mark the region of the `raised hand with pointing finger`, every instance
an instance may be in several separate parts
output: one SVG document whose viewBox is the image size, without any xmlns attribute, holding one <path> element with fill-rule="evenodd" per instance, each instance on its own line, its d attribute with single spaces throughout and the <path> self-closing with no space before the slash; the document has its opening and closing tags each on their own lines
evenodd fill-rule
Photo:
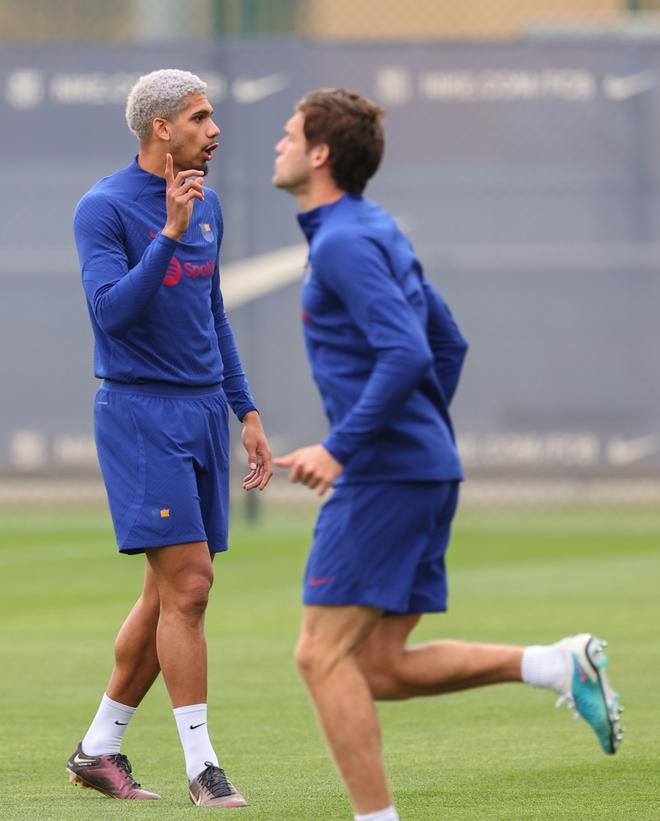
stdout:
<svg viewBox="0 0 660 821">
<path fill-rule="evenodd" d="M 174 175 L 172 154 L 167 153 L 165 168 L 166 194 L 167 221 L 162 234 L 178 241 L 187 229 L 191 218 L 195 200 L 204 201 L 203 182 L 204 172 L 195 169 L 183 170 Z"/>
</svg>

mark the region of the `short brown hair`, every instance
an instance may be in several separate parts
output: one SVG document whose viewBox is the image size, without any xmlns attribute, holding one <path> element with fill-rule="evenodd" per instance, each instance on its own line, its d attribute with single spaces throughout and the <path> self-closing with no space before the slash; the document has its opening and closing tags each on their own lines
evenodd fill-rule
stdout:
<svg viewBox="0 0 660 821">
<path fill-rule="evenodd" d="M 304 114 L 304 134 L 309 148 L 324 144 L 329 146 L 329 164 L 331 175 L 339 188 L 349 193 L 360 194 L 379 167 L 384 152 L 384 133 L 382 121 L 385 112 L 376 104 L 356 92 L 340 88 L 314 90 L 305 95 L 296 106 L 296 110 Z"/>
</svg>

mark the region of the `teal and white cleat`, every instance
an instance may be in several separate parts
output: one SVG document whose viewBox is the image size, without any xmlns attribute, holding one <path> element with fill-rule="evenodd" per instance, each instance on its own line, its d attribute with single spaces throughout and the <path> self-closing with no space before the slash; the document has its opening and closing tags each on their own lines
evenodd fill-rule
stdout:
<svg viewBox="0 0 660 821">
<path fill-rule="evenodd" d="M 606 754 L 615 754 L 622 740 L 623 729 L 620 725 L 619 718 L 624 709 L 619 704 L 619 694 L 614 692 L 609 684 L 605 670 L 608 660 L 603 651 L 607 643 L 590 634 L 581 634 L 558 641 L 556 645 L 562 652 L 567 662 L 566 679 L 556 706 L 566 703 L 576 719 L 581 717 L 589 724 L 596 734 L 600 744 Z"/>
</svg>

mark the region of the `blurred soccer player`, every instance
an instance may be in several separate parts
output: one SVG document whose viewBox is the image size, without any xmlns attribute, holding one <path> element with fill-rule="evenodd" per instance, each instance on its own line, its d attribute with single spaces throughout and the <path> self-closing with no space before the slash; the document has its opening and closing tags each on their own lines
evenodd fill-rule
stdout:
<svg viewBox="0 0 660 821">
<path fill-rule="evenodd" d="M 218 265 L 223 223 L 218 196 L 202 184 L 219 135 L 203 81 L 187 71 L 161 70 L 142 77 L 129 94 L 126 112 L 128 125 L 140 141 L 139 155 L 125 168 L 95 184 L 78 204 L 73 222 L 95 342 L 95 374 L 104 380 L 95 400 L 95 436 L 119 550 L 126 554 L 146 553 L 144 589 L 115 639 L 115 667 L 95 719 L 67 765 L 71 780 L 115 798 L 159 799 L 136 783 L 119 745 L 133 713 L 162 669 L 184 752 L 191 801 L 201 806 L 238 807 L 246 803 L 220 767 L 207 728 L 207 661 L 203 619 L 213 578 L 212 556 L 227 549 L 229 447 L 227 403 L 243 424 L 242 437 L 250 468 L 242 483 L 245 490 L 263 489 L 271 478 L 271 456 L 259 416 L 245 378 L 221 296 Z"/>
<path fill-rule="evenodd" d="M 334 484 L 335 492 L 320 512 L 304 579 L 304 618 L 295 658 L 317 709 L 320 722 L 354 805 L 356 820 L 389 821 L 397 818 L 383 768 L 379 726 L 373 699 L 397 700 L 449 692 L 501 682 L 522 681 L 554 690 L 590 723 L 606 753 L 614 753 L 620 739 L 618 698 L 611 690 L 604 672 L 603 643 L 587 633 L 547 646 L 522 647 L 437 641 L 409 648 L 406 640 L 424 612 L 446 610 L 445 554 L 462 474 L 448 410 L 468 347 L 443 300 L 426 279 L 410 243 L 389 214 L 361 194 L 380 163 L 384 145 L 381 108 L 355 93 L 338 88 L 311 92 L 300 101 L 277 146 L 273 184 L 295 195 L 300 212 L 297 217 L 311 247 L 302 292 L 304 334 L 311 366 L 331 426 L 324 443 L 305 447 L 273 461 L 290 469 L 290 481 L 302 483 L 322 494 Z"/>
</svg>

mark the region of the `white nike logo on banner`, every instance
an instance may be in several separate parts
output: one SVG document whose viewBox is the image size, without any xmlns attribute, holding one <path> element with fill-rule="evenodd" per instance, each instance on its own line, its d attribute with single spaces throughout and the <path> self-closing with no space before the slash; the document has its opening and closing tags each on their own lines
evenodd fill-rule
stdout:
<svg viewBox="0 0 660 821">
<path fill-rule="evenodd" d="M 620 76 L 610 74 L 603 76 L 603 89 L 606 96 L 614 100 L 621 101 L 653 89 L 657 84 L 658 79 L 655 71 L 651 70 L 645 70 L 636 73 Z"/>
<path fill-rule="evenodd" d="M 234 99 L 241 104 L 250 104 L 258 102 L 283 90 L 289 86 L 289 80 L 287 74 L 281 72 L 254 79 L 242 77 L 237 77 L 234 81 L 231 89 Z"/>
<path fill-rule="evenodd" d="M 660 451 L 660 434 L 654 433 L 630 439 L 613 438 L 607 445 L 607 453 L 609 462 L 614 465 L 625 466 L 642 460 L 650 456 L 654 455 Z"/>
</svg>

